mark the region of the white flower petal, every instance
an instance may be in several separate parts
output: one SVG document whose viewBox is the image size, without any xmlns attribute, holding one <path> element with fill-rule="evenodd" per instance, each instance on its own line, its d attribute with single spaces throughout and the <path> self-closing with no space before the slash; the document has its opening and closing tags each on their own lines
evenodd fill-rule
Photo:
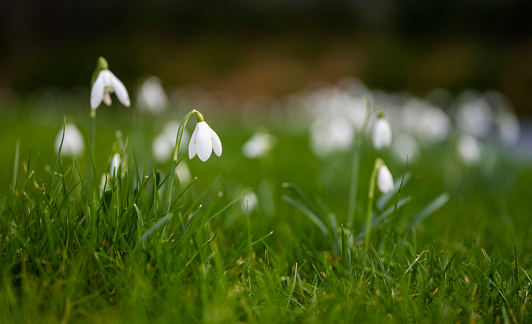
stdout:
<svg viewBox="0 0 532 324">
<path fill-rule="evenodd" d="M 376 122 L 374 127 L 373 136 L 373 142 L 375 149 L 379 149 L 390 146 L 392 139 L 392 133 L 390 125 L 387 120 L 383 118 L 379 118 Z"/>
<path fill-rule="evenodd" d="M 198 156 L 203 162 L 207 161 L 212 153 L 212 142 L 210 129 L 206 123 L 207 122 L 199 122 L 197 125 L 196 144 L 196 148 Z"/>
<path fill-rule="evenodd" d="M 387 193 L 394 189 L 394 185 L 393 178 L 391 173 L 388 168 L 384 165 L 379 168 L 377 179 L 377 183 L 379 188 L 382 193 Z"/>
<path fill-rule="evenodd" d="M 196 140 L 198 129 L 198 124 L 197 124 L 193 133 L 190 140 L 189 147 L 189 159 L 191 159 L 195 156 L 197 152 L 196 147 Z"/>
<path fill-rule="evenodd" d="M 221 156 L 222 152 L 222 145 L 220 140 L 217 134 L 207 125 L 208 126 L 211 134 L 212 142 L 212 148 L 214 152 L 217 156 Z"/>
<path fill-rule="evenodd" d="M 110 71 L 107 72 L 109 72 L 110 84 L 113 88 L 117 97 L 122 104 L 127 107 L 131 106 L 130 105 L 130 101 L 128 93 L 123 83 Z"/>
<path fill-rule="evenodd" d="M 103 100 L 104 104 L 108 105 L 106 106 L 111 106 L 112 102 L 112 101 L 109 91 L 105 90 L 104 91 Z"/>
<path fill-rule="evenodd" d="M 119 154 L 117 153 L 115 153 L 112 158 L 111 160 L 110 173 L 111 176 L 117 176 L 120 165 L 121 159 Z"/>
<path fill-rule="evenodd" d="M 92 87 L 91 91 L 90 100 L 91 108 L 94 109 L 98 108 L 103 98 L 105 85 L 104 84 L 104 75 L 102 75 L 102 71 L 100 71 Z"/>
</svg>

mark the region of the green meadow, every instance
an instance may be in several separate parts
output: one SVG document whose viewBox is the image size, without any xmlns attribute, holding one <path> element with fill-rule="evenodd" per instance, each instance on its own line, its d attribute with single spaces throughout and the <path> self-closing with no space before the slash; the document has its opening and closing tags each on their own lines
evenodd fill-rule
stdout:
<svg viewBox="0 0 532 324">
<path fill-rule="evenodd" d="M 208 107 L 174 104 L 158 117 L 139 111 L 134 100 L 129 108 L 123 107 L 113 95 L 113 105 L 98 107 L 96 118 L 91 119 L 88 97 L 55 93 L 51 98 L 26 95 L 2 102 L 0 117 L 0 323 L 36 323 L 101 322 L 110 323 L 241 322 L 276 323 L 283 322 L 374 323 L 437 322 L 486 323 L 527 323 L 532 321 L 531 276 L 532 233 L 531 198 L 532 169 L 529 158 L 488 138 L 483 141 L 483 156 L 474 164 L 462 163 L 456 152 L 457 131 L 451 131 L 445 139 L 420 146 L 418 157 L 408 161 L 395 158 L 390 150 L 376 150 L 372 144 L 370 128 L 343 149 L 323 155 L 315 154 L 309 144 L 309 124 L 303 111 L 287 100 L 281 107 L 250 109 L 240 106 Z M 152 142 L 170 119 L 180 122 L 191 109 L 199 110 L 220 139 L 224 150 L 219 158 L 213 153 L 206 162 L 188 156 L 189 140 L 181 143 L 177 161 L 160 161 L 152 155 Z M 66 123 L 75 123 L 83 136 L 85 151 L 77 157 L 59 156 L 54 149 L 54 141 Z M 373 201 L 368 198 L 372 171 L 377 157 L 383 158 L 396 183 L 392 192 L 384 194 L 375 188 Z M 256 131 L 267 131 L 273 140 L 269 150 L 256 159 L 244 156 L 241 148 Z M 175 164 L 187 163 L 191 177 L 188 181 L 171 172 Z M 114 175 L 106 176 L 114 153 L 122 157 Z M 185 127 L 190 137 L 197 122 L 194 114 Z M 356 151 L 360 158 L 359 168 L 353 167 Z M 356 203 L 351 197 L 354 182 L 356 186 Z M 367 222 L 368 206 L 371 222 Z M 94 140 L 91 154 L 91 133 Z"/>
</svg>

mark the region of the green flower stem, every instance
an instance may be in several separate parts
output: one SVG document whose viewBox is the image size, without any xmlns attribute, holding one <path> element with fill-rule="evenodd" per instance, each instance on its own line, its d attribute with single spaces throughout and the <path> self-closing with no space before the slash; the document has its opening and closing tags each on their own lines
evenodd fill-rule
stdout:
<svg viewBox="0 0 532 324">
<path fill-rule="evenodd" d="M 203 120 L 203 117 L 198 111 L 194 109 L 187 114 L 183 119 L 179 127 L 175 146 L 173 159 L 172 164 L 171 172 L 169 176 L 168 182 L 168 186 L 165 204 L 165 214 L 168 214 L 170 208 L 174 182 L 175 174 L 175 170 L 178 164 L 178 153 L 180 144 L 182 139 L 182 135 L 185 127 L 187 123 L 194 113 L 198 113 L 198 122 L 200 118 L 199 115 Z"/>
<path fill-rule="evenodd" d="M 369 247 L 370 238 L 371 230 L 371 218 L 373 206 L 374 194 L 375 183 L 379 168 L 384 165 L 384 161 L 380 158 L 376 158 L 374 166 L 370 179 L 368 195 L 368 202 L 366 219 L 365 242 L 365 249 L 367 250 Z"/>
<path fill-rule="evenodd" d="M 365 97 L 366 103 L 366 117 L 360 131 L 356 134 L 356 138 L 354 156 L 353 162 L 351 183 L 350 187 L 349 202 L 348 212 L 347 227 L 350 228 L 352 227 L 354 220 L 354 216 L 357 203 L 357 196 L 359 175 L 361 150 L 365 132 L 369 122 L 371 112 L 371 108 L 368 100 Z"/>
<path fill-rule="evenodd" d="M 98 183 L 98 180 L 95 167 L 94 159 L 95 151 L 94 146 L 95 148 L 95 143 L 96 121 L 96 109 L 91 109 L 90 115 L 91 119 L 90 126 L 90 145 L 91 163 L 93 174 L 94 179 L 94 183 L 97 187 Z"/>
</svg>

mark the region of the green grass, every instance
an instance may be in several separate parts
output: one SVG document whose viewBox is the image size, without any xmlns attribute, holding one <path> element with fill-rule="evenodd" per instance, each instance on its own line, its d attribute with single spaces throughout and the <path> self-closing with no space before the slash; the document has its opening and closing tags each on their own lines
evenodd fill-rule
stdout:
<svg viewBox="0 0 532 324">
<path fill-rule="evenodd" d="M 68 121 L 76 121 L 88 141 L 89 111 L 68 103 L 59 104 L 52 113 L 34 103 L 21 101 L 3 111 L 1 120 L 0 203 L 0 322 L 297 322 L 476 322 L 525 323 L 532 321 L 530 272 L 532 248 L 529 187 L 532 171 L 525 161 L 517 161 L 501 155 L 493 167 L 464 168 L 455 161 L 450 142 L 424 149 L 420 163 L 407 166 L 394 162 L 386 152 L 382 156 L 398 182 L 406 174 L 399 195 L 375 197 L 375 215 L 386 215 L 372 231 L 370 249 L 364 250 L 364 228 L 369 176 L 377 153 L 366 143 L 362 147 L 358 200 L 353 228 L 346 228 L 352 152 L 339 153 L 327 158 L 315 158 L 309 150 L 306 134 L 292 132 L 286 121 L 273 121 L 263 116 L 243 121 L 239 112 L 202 111 L 208 124 L 220 135 L 224 150 L 222 157 L 212 156 L 207 163 L 186 158 L 195 180 L 188 189 L 176 183 L 169 212 L 165 213 L 165 185 L 171 164 L 157 164 L 151 157 L 151 140 L 165 121 L 148 118 L 119 106 L 98 108 L 95 163 L 98 182 L 112 153 L 116 128 L 127 138 L 127 165 L 122 165 L 122 174 L 103 195 L 93 179 L 87 146 L 85 156 L 75 160 L 67 158 L 56 160 L 52 144 L 66 114 Z M 241 146 L 259 126 L 266 126 L 279 142 L 268 157 L 257 160 L 246 159 L 240 152 Z M 259 208 L 246 212 L 238 198 L 249 188 L 259 196 Z M 167 115 L 179 120 L 188 112 L 181 108 Z M 451 174 L 459 180 L 448 181 Z"/>
</svg>

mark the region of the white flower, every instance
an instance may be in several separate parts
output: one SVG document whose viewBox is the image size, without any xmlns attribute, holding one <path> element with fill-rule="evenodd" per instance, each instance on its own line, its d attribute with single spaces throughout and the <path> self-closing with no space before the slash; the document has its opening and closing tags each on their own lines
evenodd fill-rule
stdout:
<svg viewBox="0 0 532 324">
<path fill-rule="evenodd" d="M 324 156 L 332 153 L 336 151 L 342 151 L 348 149 L 351 145 L 355 135 L 355 130 L 352 124 L 343 118 L 336 117 L 332 119 L 322 118 L 317 119 L 311 126 L 310 131 L 311 132 L 310 141 L 311 147 L 314 153 L 319 156 Z"/>
<path fill-rule="evenodd" d="M 66 124 L 64 130 L 64 140 L 63 137 L 63 128 L 59 131 L 56 137 L 55 142 L 55 150 L 57 154 L 61 145 L 61 141 L 63 140 L 63 144 L 61 148 L 61 156 L 71 156 L 69 157 L 79 156 L 83 155 L 84 151 L 84 142 L 82 134 L 74 124 Z"/>
<path fill-rule="evenodd" d="M 158 114 L 166 110 L 168 103 L 168 99 L 159 79 L 159 78 L 152 76 L 145 80 L 142 85 L 139 92 L 138 97 L 139 107 L 154 114 Z"/>
<path fill-rule="evenodd" d="M 489 104 L 485 97 L 471 92 L 464 92 L 459 99 L 459 104 L 456 115 L 457 123 L 458 127 L 462 132 L 467 133 L 480 138 L 488 135 L 491 129 L 493 121 L 493 115 Z"/>
<path fill-rule="evenodd" d="M 384 117 L 379 117 L 374 126 L 373 133 L 373 144 L 376 149 L 379 150 L 385 147 L 390 147 L 392 140 L 392 134 L 391 127 L 388 121 Z"/>
<path fill-rule="evenodd" d="M 379 169 L 377 177 L 377 183 L 379 190 L 383 193 L 387 193 L 394 189 L 394 185 L 393 178 L 391 173 L 387 167 L 385 166 L 387 165 L 382 165 Z"/>
<path fill-rule="evenodd" d="M 152 145 L 152 152 L 155 159 L 162 162 L 166 162 L 170 160 L 174 152 L 177 135 L 179 127 L 179 123 L 176 121 L 169 121 L 164 127 L 163 131 L 153 140 Z M 184 129 L 182 134 L 182 138 L 181 143 L 188 141 L 189 135 L 186 129 Z"/>
<path fill-rule="evenodd" d="M 241 207 L 244 213 L 250 213 L 254 210 L 255 210 L 258 204 L 258 200 L 257 195 L 252 191 L 248 191 L 250 192 L 246 193 L 241 202 Z"/>
<path fill-rule="evenodd" d="M 275 144 L 275 137 L 267 133 L 257 132 L 243 145 L 242 150 L 243 155 L 249 158 L 257 158 L 262 156 L 271 149 L 272 149 Z"/>
<path fill-rule="evenodd" d="M 121 160 L 120 155 L 117 153 L 115 153 L 112 158 L 111 160 L 110 167 L 110 175 L 113 177 L 117 176 L 117 175 Z"/>
<path fill-rule="evenodd" d="M 420 148 L 415 138 L 410 135 L 406 133 L 401 133 L 393 137 L 394 139 L 391 150 L 395 158 L 396 158 L 403 163 L 410 162 L 416 162 L 420 155 Z"/>
<path fill-rule="evenodd" d="M 474 137 L 468 134 L 462 134 L 459 139 L 457 145 L 457 149 L 460 157 L 465 164 L 471 166 L 478 164 L 480 162 L 482 155 L 482 146 L 480 142 Z"/>
<path fill-rule="evenodd" d="M 99 72 L 97 77 L 92 87 L 90 101 L 92 109 L 96 109 L 100 104 L 103 100 L 106 105 L 110 105 L 111 101 L 110 94 L 114 92 L 119 100 L 124 106 L 129 107 L 130 105 L 130 101 L 128 93 L 124 85 L 109 69 L 104 69 Z"/>
<path fill-rule="evenodd" d="M 208 125 L 205 121 L 202 121 L 197 123 L 189 144 L 189 158 L 191 159 L 197 154 L 200 159 L 204 162 L 208 160 L 212 153 L 213 150 L 217 156 L 221 156 L 222 152 L 222 147 L 221 142 L 218 136 Z"/>
<path fill-rule="evenodd" d="M 520 126 L 519 121 L 515 115 L 508 111 L 506 111 L 501 114 L 497 120 L 498 126 L 499 135 L 502 141 L 505 145 L 512 146 L 516 145 L 519 141 L 520 135 Z"/>
<path fill-rule="evenodd" d="M 182 186 L 186 186 L 188 184 L 192 181 L 192 176 L 188 167 L 188 166 L 184 160 L 183 160 L 176 166 L 175 173 L 177 177 L 178 177 L 179 181 Z"/>
</svg>

